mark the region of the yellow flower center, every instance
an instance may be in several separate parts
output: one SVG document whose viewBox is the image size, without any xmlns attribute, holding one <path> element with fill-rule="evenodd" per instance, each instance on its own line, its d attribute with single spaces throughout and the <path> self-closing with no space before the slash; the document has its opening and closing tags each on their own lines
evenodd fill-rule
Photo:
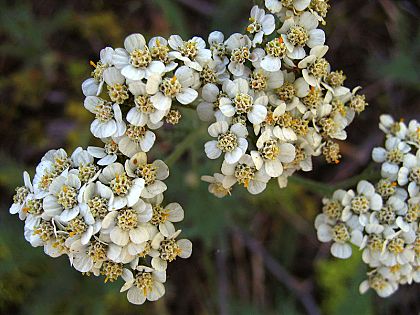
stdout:
<svg viewBox="0 0 420 315">
<path fill-rule="evenodd" d="M 138 68 L 147 68 L 151 62 L 152 61 L 152 57 L 149 50 L 147 46 L 143 49 L 145 50 L 137 49 L 133 50 L 130 55 L 130 64 L 135 67 Z"/>
<path fill-rule="evenodd" d="M 237 148 L 238 144 L 238 139 L 236 135 L 229 131 L 225 133 L 218 136 L 218 138 L 217 147 L 223 152 L 231 152 Z"/>
<path fill-rule="evenodd" d="M 121 174 L 117 174 L 115 178 L 110 182 L 110 186 L 112 190 L 115 194 L 119 196 L 126 195 L 131 187 L 132 183 L 132 180 L 128 177 L 126 173 L 125 172 Z"/>
<path fill-rule="evenodd" d="M 118 212 L 117 221 L 117 226 L 123 230 L 124 231 L 129 231 L 135 229 L 138 225 L 138 217 L 136 211 L 130 208 L 124 208 Z"/>
<path fill-rule="evenodd" d="M 77 189 L 73 187 L 66 185 L 62 185 L 61 189 L 57 195 L 57 202 L 65 209 L 71 209 L 76 206 L 78 202 L 77 199 Z"/>
</svg>

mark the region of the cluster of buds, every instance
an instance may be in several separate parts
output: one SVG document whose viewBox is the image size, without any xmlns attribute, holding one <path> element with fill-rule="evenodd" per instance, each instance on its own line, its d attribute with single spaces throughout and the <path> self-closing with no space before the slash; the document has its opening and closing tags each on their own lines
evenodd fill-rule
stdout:
<svg viewBox="0 0 420 315">
<path fill-rule="evenodd" d="M 362 256 L 363 262 L 369 266 L 368 279 L 360 284 L 361 293 L 365 292 L 370 288 L 374 289 L 380 297 L 386 297 L 395 292 L 400 285 L 420 282 L 420 164 L 420 123 L 414 119 L 407 125 L 402 121 L 395 121 L 390 115 L 383 115 L 380 119 L 380 128 L 386 135 L 385 147 L 375 147 L 371 155 L 374 161 L 381 164 L 381 179 L 374 184 L 364 180 L 359 182 L 356 190 L 337 190 L 331 198 L 324 198 L 322 213 L 318 215 L 315 221 L 318 237 L 321 242 L 332 242 L 331 251 L 333 256 L 344 259 L 349 258 L 352 254 L 352 244 L 363 251 Z"/>
<path fill-rule="evenodd" d="M 163 193 L 167 188 L 163 181 L 169 176 L 169 169 L 161 159 L 148 164 L 146 153 L 139 152 L 126 159 L 124 165 L 118 162 L 111 163 L 105 167 L 98 164 L 90 151 L 96 149 L 91 147 L 87 150 L 78 147 L 69 157 L 64 149 L 47 151 L 36 169 L 36 173 L 32 182 L 28 173 L 24 172 L 24 186 L 16 188 L 10 213 L 16 214 L 25 222 L 24 233 L 26 240 L 34 247 L 42 246 L 46 254 L 52 257 L 67 255 L 72 266 L 78 271 L 88 275 L 105 276 L 105 282 L 112 282 L 122 277 L 126 282 L 121 291 L 128 290 L 127 297 L 131 303 L 142 304 L 146 300 L 154 301 L 164 296 L 167 264 L 178 257 L 187 258 L 192 254 L 192 243 L 186 239 L 177 239 L 181 230 L 176 230 L 174 224 L 183 220 L 185 212 L 178 203 L 165 204 Z"/>
</svg>

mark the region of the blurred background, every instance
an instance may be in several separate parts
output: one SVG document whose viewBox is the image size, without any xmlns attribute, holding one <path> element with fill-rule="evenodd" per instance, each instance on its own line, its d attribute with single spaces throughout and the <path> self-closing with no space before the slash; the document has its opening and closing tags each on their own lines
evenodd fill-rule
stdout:
<svg viewBox="0 0 420 315">
<path fill-rule="evenodd" d="M 318 243 L 313 225 L 314 217 L 320 212 L 322 196 L 338 187 L 349 187 L 357 181 L 357 174 L 371 174 L 373 168 L 369 164 L 371 148 L 381 144 L 382 136 L 376 127 L 380 113 L 389 113 L 399 117 L 420 119 L 420 10 L 418 1 L 374 0 L 333 0 L 326 28 L 329 50 L 328 57 L 334 68 L 344 70 L 349 87 L 363 86 L 370 106 L 349 129 L 349 141 L 342 145 L 344 158 L 338 166 L 328 166 L 320 159 L 316 161 L 313 173 L 294 178 L 287 189 L 279 190 L 274 181 L 261 196 L 252 197 L 239 188 L 227 199 L 219 200 L 207 193 L 207 185 L 199 181 L 201 175 L 213 173 L 220 166 L 206 161 L 203 151 L 204 136 L 173 158 L 166 197 L 168 201 L 179 201 L 186 211 L 186 219 L 181 225 L 184 235 L 192 239 L 194 246 L 193 258 L 172 263 L 168 272 L 167 293 L 162 300 L 139 307 L 129 305 L 124 294 L 118 293 L 122 282 L 104 285 L 101 278 L 87 278 L 71 268 L 66 258 L 53 259 L 44 255 L 41 248 L 33 248 L 23 240 L 23 223 L 8 213 L 15 187 L 22 182 L 22 172 L 26 169 L 32 174 L 42 155 L 51 148 L 65 147 L 69 152 L 78 147 L 96 143 L 88 131 L 92 116 L 84 108 L 80 84 L 91 72 L 89 60 L 97 61 L 100 49 L 108 45 L 121 48 L 124 37 L 133 32 L 140 32 L 148 36 L 180 34 L 186 38 L 193 35 L 207 36 L 210 30 L 221 30 L 227 34 L 244 29 L 252 1 L 234 0 L 150 0 L 102 1 L 62 0 L 0 1 L 0 192 L 0 314 L 178 314 L 395 314 L 418 314 L 420 310 L 420 286 L 403 287 L 389 299 L 383 300 L 370 293 L 361 297 L 358 292 L 358 285 L 364 278 L 366 270 L 357 251 L 350 260 L 340 261 L 329 256 L 329 247 Z M 158 135 L 158 145 L 152 154 L 159 158 L 167 156 L 174 150 L 173 143 L 179 143 L 201 125 L 193 112 L 185 112 L 183 121 L 173 130 L 165 130 Z"/>
</svg>

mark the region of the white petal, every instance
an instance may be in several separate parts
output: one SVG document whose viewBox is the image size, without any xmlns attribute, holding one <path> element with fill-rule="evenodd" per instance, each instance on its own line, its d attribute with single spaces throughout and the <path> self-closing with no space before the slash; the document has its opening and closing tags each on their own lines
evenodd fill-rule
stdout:
<svg viewBox="0 0 420 315">
<path fill-rule="evenodd" d="M 352 249 L 350 245 L 348 244 L 344 244 L 334 243 L 331 247 L 331 254 L 335 257 L 342 259 L 346 259 L 350 257 L 352 254 Z"/>
<path fill-rule="evenodd" d="M 192 103 L 198 96 L 198 92 L 195 90 L 191 88 L 183 88 L 180 93 L 176 95 L 176 98 L 180 103 L 185 105 L 188 104 Z"/>
</svg>

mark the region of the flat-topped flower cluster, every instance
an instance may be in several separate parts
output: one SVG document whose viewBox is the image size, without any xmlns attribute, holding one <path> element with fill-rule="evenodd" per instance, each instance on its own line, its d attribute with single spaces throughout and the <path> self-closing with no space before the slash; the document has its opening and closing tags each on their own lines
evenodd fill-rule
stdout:
<svg viewBox="0 0 420 315">
<path fill-rule="evenodd" d="M 376 162 L 381 164 L 381 179 L 374 184 L 364 180 L 359 182 L 356 190 L 337 190 L 331 198 L 324 198 L 324 204 L 322 214 L 318 215 L 315 222 L 318 238 L 322 242 L 332 242 L 331 251 L 333 256 L 344 259 L 349 258 L 352 253 L 351 243 L 363 251 L 362 257 L 364 262 L 372 269 L 368 272 L 368 279 L 359 286 L 362 293 L 372 288 L 382 297 L 387 297 L 396 291 L 400 284 L 420 283 L 420 123 L 414 119 L 407 125 L 402 121 L 395 121 L 390 115 L 383 115 L 380 119 L 380 128 L 386 135 L 385 147 L 376 147 L 372 153 L 372 159 Z"/>
<path fill-rule="evenodd" d="M 229 195 L 235 184 L 243 185 L 251 194 L 259 194 L 264 190 L 270 179 L 277 179 L 280 188 L 286 186 L 288 177 L 298 170 L 312 171 L 312 157 L 323 154 L 329 163 L 338 163 L 341 156 L 337 140 L 345 140 L 347 136 L 345 129 L 353 120 L 356 114 L 362 112 L 367 105 L 364 96 L 356 94 L 359 88 L 352 90 L 344 86 L 345 76 L 342 71 L 333 71 L 325 56 L 329 48 L 325 44 L 325 32 L 318 27 L 329 9 L 328 1 L 267 1 L 265 3 L 267 11 L 256 6 L 252 9 L 246 34 L 234 34 L 227 38 L 220 32 L 211 33 L 208 40 L 212 58 L 202 65 L 207 74 L 212 69 L 211 75 L 201 76 L 212 80 L 202 80 L 198 93 L 199 104 L 197 110 L 200 119 L 211 123 L 207 131 L 214 139 L 204 144 L 207 158 L 214 159 L 223 158 L 221 172 L 201 178 L 210 183 L 209 191 L 219 197 Z M 207 63 L 218 66 L 206 68 Z"/>
<path fill-rule="evenodd" d="M 162 160 L 148 162 L 146 154 L 154 147 L 158 129 L 166 124 L 177 125 L 182 117 L 181 109 L 195 109 L 201 120 L 209 123 L 208 132 L 213 139 L 205 144 L 205 153 L 209 159 L 223 158 L 220 173 L 202 177 L 209 184 L 209 191 L 219 197 L 227 196 L 236 184 L 244 186 L 251 194 L 260 194 L 273 177 L 282 188 L 286 186 L 288 177 L 298 170 L 312 171 L 312 157 L 324 155 L 328 163 L 338 163 L 341 156 L 337 140 L 345 140 L 347 136 L 345 129 L 367 105 L 364 96 L 344 86 L 346 77 L 342 71 L 332 69 L 326 58 L 325 32 L 317 26 L 324 23 L 329 7 L 328 0 L 265 0 L 265 8 L 253 6 L 245 34 L 236 33 L 228 37 L 217 31 L 210 33 L 207 44 L 200 36 L 185 40 L 178 35 L 165 38 L 159 36 L 146 40 L 143 35 L 136 33 L 125 38 L 123 47 L 101 49 L 99 61 L 91 63 L 93 70 L 90 77 L 83 82 L 84 106 L 93 115 L 90 132 L 104 144 L 100 147 L 77 148 L 69 157 L 63 149 L 49 151 L 38 166 L 33 181 L 24 173 L 24 186 L 17 188 L 10 211 L 25 221 L 25 237 L 34 246 L 43 246 L 46 253 L 53 257 L 67 254 L 73 267 L 83 273 L 105 276 L 105 281 L 113 281 L 121 276 L 126 282 L 121 291 L 128 290 L 128 300 L 136 304 L 159 299 L 164 293 L 167 263 L 178 257 L 187 258 L 191 253 L 191 241 L 177 239 L 179 233 L 173 225 L 184 218 L 183 210 L 178 203 L 163 204 L 163 194 L 167 188 L 163 181 L 169 176 L 169 169 Z M 395 162 L 383 167 L 387 173 L 395 170 Z M 349 250 L 342 247 L 336 249 L 342 253 Z M 368 196 L 379 202 L 377 195 Z"/>
<path fill-rule="evenodd" d="M 96 148 L 83 149 L 78 147 L 70 156 L 62 149 L 47 152 L 37 167 L 35 175 L 32 182 L 27 172 L 24 173 L 24 185 L 16 189 L 10 213 L 17 214 L 25 222 L 24 233 L 26 240 L 34 247 L 42 246 L 46 254 L 52 257 L 67 255 L 72 266 L 81 273 L 105 276 L 105 282 L 112 282 L 122 277 L 126 282 L 121 291 L 128 290 L 127 297 L 131 303 L 142 304 L 146 300 L 155 301 L 164 295 L 167 264 L 178 257 L 187 258 L 191 255 L 192 245 L 188 239 L 177 239 L 181 230 L 176 230 L 174 224 L 183 220 L 185 212 L 178 203 L 165 204 L 163 194 L 167 187 L 163 181 L 169 176 L 169 169 L 163 161 L 157 160 L 149 163 L 145 152 L 137 152 L 123 164 L 114 161 L 105 167 L 98 165 L 90 151 Z"/>
<path fill-rule="evenodd" d="M 111 142 L 121 153 L 130 157 L 137 151 L 149 152 L 156 138 L 156 130 L 165 123 L 177 124 L 182 117 L 180 109 L 196 108 L 200 119 L 211 124 L 208 131 L 213 140 L 205 143 L 205 154 L 211 159 L 224 158 L 220 173 L 202 178 L 210 183 L 210 191 L 220 197 L 229 194 L 235 184 L 243 185 L 252 194 L 262 193 L 270 179 L 276 178 L 281 188 L 286 186 L 288 177 L 298 170 L 312 171 L 312 157 L 323 154 L 329 163 L 338 163 L 341 154 L 337 140 L 343 140 L 347 137 L 345 129 L 352 121 L 356 113 L 362 112 L 367 105 L 364 96 L 356 94 L 359 88 L 352 90 L 344 86 L 345 76 L 342 71 L 333 71 L 325 56 L 329 48 L 325 44 L 325 32 L 318 27 L 324 20 L 329 7 L 327 0 L 305 0 L 300 1 L 265 1 L 266 9 L 253 6 L 245 34 L 236 33 L 228 37 L 217 31 L 210 33 L 207 44 L 200 36 L 185 40 L 178 35 L 173 35 L 168 38 L 154 37 L 147 41 L 142 34 L 132 34 L 125 39 L 123 48 L 106 48 L 102 50 L 91 77 L 84 82 L 85 107 L 96 116 L 91 125 L 92 134 L 109 146 Z"/>
</svg>

